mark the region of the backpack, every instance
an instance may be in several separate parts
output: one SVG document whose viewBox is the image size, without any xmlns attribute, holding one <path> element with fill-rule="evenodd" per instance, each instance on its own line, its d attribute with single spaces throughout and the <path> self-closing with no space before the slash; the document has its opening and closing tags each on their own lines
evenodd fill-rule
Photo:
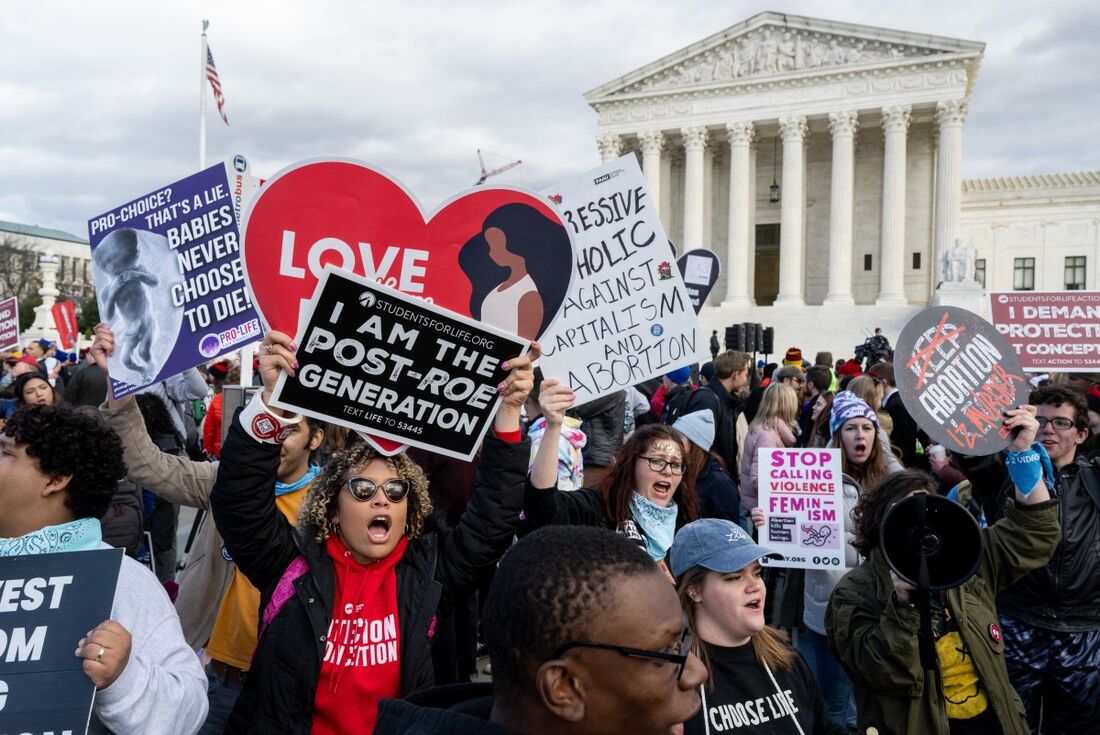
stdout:
<svg viewBox="0 0 1100 735">
<path fill-rule="evenodd" d="M 681 385 L 672 389 L 667 395 L 660 419 L 660 423 L 671 426 L 680 417 L 690 412 L 697 391 L 696 387 L 688 385 Z"/>
</svg>

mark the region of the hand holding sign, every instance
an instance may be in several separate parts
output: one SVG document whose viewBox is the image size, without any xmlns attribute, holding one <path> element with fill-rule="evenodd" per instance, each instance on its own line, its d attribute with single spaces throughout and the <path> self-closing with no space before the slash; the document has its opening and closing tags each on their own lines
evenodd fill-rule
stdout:
<svg viewBox="0 0 1100 735">
<path fill-rule="evenodd" d="M 113 620 L 105 620 L 78 642 L 75 655 L 83 660 L 83 669 L 98 690 L 104 689 L 116 681 L 125 668 L 129 660 L 132 641 L 130 633 L 120 624 Z"/>
<path fill-rule="evenodd" d="M 1024 405 L 1004 412 L 1004 425 L 1011 433 L 1012 440 L 1009 447 L 1011 451 L 1024 451 L 1031 447 L 1038 435 L 1039 425 L 1036 416 L 1037 407 L 1030 405 Z"/>
</svg>

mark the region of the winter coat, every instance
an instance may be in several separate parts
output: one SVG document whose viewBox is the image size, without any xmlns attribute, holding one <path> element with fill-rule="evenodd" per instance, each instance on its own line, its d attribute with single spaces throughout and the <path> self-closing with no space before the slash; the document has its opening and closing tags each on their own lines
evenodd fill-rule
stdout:
<svg viewBox="0 0 1100 735">
<path fill-rule="evenodd" d="M 741 469 L 740 497 L 743 507 L 749 511 L 758 505 L 758 483 L 759 479 L 758 448 L 773 448 L 792 447 L 795 443 L 795 436 L 789 427 L 780 423 L 770 426 L 759 424 L 751 427 L 745 440 Z"/>
<path fill-rule="evenodd" d="M 519 735 L 516 731 L 489 721 L 493 702 L 490 683 L 463 683 L 438 687 L 418 693 L 406 699 L 383 699 L 379 707 L 379 716 L 373 735 Z"/>
<path fill-rule="evenodd" d="M 586 404 L 572 411 L 571 414 L 582 419 L 581 429 L 587 438 L 587 443 L 583 450 L 583 460 L 585 465 L 603 467 L 612 465 L 616 454 L 624 442 L 625 391 L 620 391 Z"/>
<path fill-rule="evenodd" d="M 1059 513 L 1062 541 L 1046 565 L 1030 573 L 1002 593 L 997 602 L 1002 612 L 1031 626 L 1063 632 L 1094 631 L 1100 629 L 1100 459 L 1088 461 L 1078 453 L 1076 460 L 1055 472 L 1055 491 L 1060 500 Z M 1007 500 L 1015 491 L 1003 462 L 1003 453 L 982 457 L 955 457 L 960 468 L 973 487 L 973 496 L 981 506 L 989 523 L 993 524 L 1004 515 Z M 1088 493 L 1086 473 L 1092 476 L 1093 494 Z"/>
<path fill-rule="evenodd" d="M 702 471 L 696 480 L 696 492 L 699 499 L 700 518 L 722 518 L 739 524 L 742 513 L 737 486 L 730 476 L 713 457 L 708 456 Z"/>
<path fill-rule="evenodd" d="M 715 439 L 711 449 L 721 458 L 728 472 L 735 482 L 739 482 L 741 465 L 739 458 L 743 444 L 739 443 L 738 421 L 744 412 L 743 402 L 740 396 L 729 393 L 719 379 L 714 379 L 693 395 L 693 402 L 684 413 L 706 408 L 713 413 L 715 428 Z"/>
<path fill-rule="evenodd" d="M 881 733 L 912 733 L 948 735 L 949 727 L 938 673 L 931 677 L 922 669 L 918 647 L 919 612 L 897 601 L 888 565 L 880 549 L 875 549 L 870 558 L 845 575 L 834 591 L 826 616 L 829 645 L 853 681 L 860 731 L 873 726 Z M 983 530 L 983 552 L 978 572 L 965 583 L 942 593 L 959 627 L 959 632 L 986 692 L 991 707 L 1006 735 L 1025 735 L 1029 732 L 1024 707 L 1008 679 L 995 599 L 997 592 L 1047 561 L 1059 541 L 1057 500 L 1030 506 L 1009 503 L 1002 522 Z"/>
<path fill-rule="evenodd" d="M 261 594 L 261 633 L 249 673 L 226 731 L 232 733 L 309 733 L 326 640 L 332 618 L 336 584 L 334 564 L 322 545 L 294 528 L 275 507 L 274 485 L 281 447 L 255 441 L 235 419 L 227 435 L 211 500 L 214 517 L 229 551 L 243 573 Z M 422 535 L 410 541 L 396 569 L 402 696 L 433 685 L 432 642 L 439 614 L 446 614 L 482 581 L 511 544 L 519 518 L 526 482 L 527 442 L 508 443 L 491 434 L 484 442 L 478 472 L 477 489 L 458 525 L 448 533 L 429 522 Z M 277 586 L 290 595 L 272 605 Z"/>
</svg>

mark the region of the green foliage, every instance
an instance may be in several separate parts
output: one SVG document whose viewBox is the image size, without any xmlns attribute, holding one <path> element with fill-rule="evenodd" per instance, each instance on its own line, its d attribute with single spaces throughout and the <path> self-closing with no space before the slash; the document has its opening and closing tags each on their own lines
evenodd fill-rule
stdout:
<svg viewBox="0 0 1100 735">
<path fill-rule="evenodd" d="M 97 299 L 94 296 L 80 303 L 80 313 L 78 317 L 78 328 L 81 333 L 87 337 L 91 337 L 93 328 L 101 321 L 100 319 Z"/>
<path fill-rule="evenodd" d="M 20 301 L 19 304 L 19 327 L 21 333 L 26 332 L 33 323 L 35 314 L 34 309 L 42 303 L 41 295 L 35 294 L 34 295 Z"/>
</svg>

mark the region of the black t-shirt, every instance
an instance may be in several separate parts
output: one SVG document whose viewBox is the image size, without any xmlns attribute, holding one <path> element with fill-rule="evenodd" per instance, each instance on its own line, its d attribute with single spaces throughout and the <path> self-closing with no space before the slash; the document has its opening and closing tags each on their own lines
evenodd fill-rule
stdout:
<svg viewBox="0 0 1100 735">
<path fill-rule="evenodd" d="M 706 644 L 715 687 L 712 691 L 705 682 L 702 691 L 703 704 L 699 712 L 685 723 L 685 735 L 713 735 L 730 732 L 787 735 L 800 732 L 792 720 L 793 714 L 806 735 L 839 735 L 847 733 L 847 729 L 831 722 L 817 683 L 805 660 L 796 652 L 791 671 L 772 670 L 779 692 L 763 666 L 757 662 L 751 643 L 736 647 L 723 647 Z"/>
</svg>

